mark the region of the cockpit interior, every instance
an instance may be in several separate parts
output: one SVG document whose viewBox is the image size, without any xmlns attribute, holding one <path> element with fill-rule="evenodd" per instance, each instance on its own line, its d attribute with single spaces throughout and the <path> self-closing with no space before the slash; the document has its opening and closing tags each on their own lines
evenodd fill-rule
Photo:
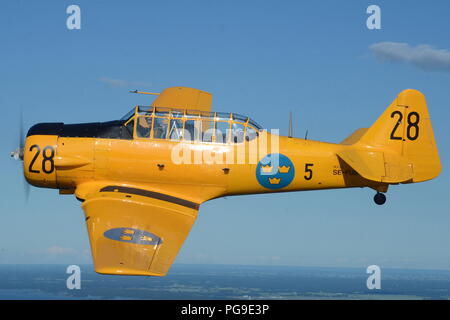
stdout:
<svg viewBox="0 0 450 320">
<path fill-rule="evenodd" d="M 235 113 L 212 112 L 156 107 L 136 106 L 121 119 L 128 132 L 136 139 L 162 139 L 180 141 L 198 141 L 210 143 L 239 143 L 252 140 L 258 136 L 258 132 L 262 130 L 261 126 L 251 119 L 245 116 Z"/>
</svg>

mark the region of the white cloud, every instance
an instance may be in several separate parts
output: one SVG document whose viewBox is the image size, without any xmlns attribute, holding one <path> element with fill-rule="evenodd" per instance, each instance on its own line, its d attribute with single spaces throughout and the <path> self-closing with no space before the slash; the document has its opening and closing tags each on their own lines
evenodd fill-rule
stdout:
<svg viewBox="0 0 450 320">
<path fill-rule="evenodd" d="M 51 247 L 46 249 L 45 251 L 47 254 L 56 255 L 60 255 L 75 254 L 76 252 L 76 250 L 71 248 L 65 248 L 57 246 L 53 246 Z"/>
<path fill-rule="evenodd" d="M 128 81 L 120 79 L 116 79 L 107 77 L 102 77 L 98 79 L 98 80 L 112 87 L 129 87 L 130 89 L 139 88 L 149 88 L 153 85 L 152 84 L 145 82 Z"/>
<path fill-rule="evenodd" d="M 392 42 L 382 42 L 373 44 L 369 48 L 378 60 L 386 62 L 410 64 L 411 65 L 426 71 L 435 71 L 450 72 L 450 51 L 443 49 L 437 49 L 432 46 L 426 44 L 418 45 L 414 47 L 406 43 Z"/>
</svg>

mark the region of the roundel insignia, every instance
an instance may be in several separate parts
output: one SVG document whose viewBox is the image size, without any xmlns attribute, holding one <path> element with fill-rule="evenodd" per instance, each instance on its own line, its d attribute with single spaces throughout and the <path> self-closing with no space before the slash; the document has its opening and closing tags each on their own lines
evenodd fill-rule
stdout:
<svg viewBox="0 0 450 320">
<path fill-rule="evenodd" d="M 294 178 L 295 174 L 295 169 L 293 164 L 291 160 L 286 156 L 282 154 L 274 153 L 272 154 L 267 154 L 264 158 L 260 160 L 256 168 L 256 177 L 260 185 L 266 188 L 271 189 L 280 189 L 287 186 L 291 183 Z"/>
<path fill-rule="evenodd" d="M 149 232 L 137 229 L 131 228 L 125 228 L 116 228 L 110 229 L 104 232 L 104 236 L 109 239 L 114 240 L 130 243 L 136 244 L 147 245 L 157 245 L 162 243 L 162 239 L 154 234 Z"/>
</svg>

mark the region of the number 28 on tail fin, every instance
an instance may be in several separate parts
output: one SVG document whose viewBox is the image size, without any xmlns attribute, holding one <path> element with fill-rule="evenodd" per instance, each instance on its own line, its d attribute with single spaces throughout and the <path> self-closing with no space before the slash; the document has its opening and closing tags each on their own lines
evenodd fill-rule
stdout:
<svg viewBox="0 0 450 320">
<path fill-rule="evenodd" d="M 342 143 L 352 146 L 338 154 L 341 158 L 350 164 L 364 177 L 370 180 L 391 183 L 398 183 L 419 182 L 429 180 L 438 176 L 441 170 L 441 164 L 435 140 L 429 113 L 424 95 L 416 90 L 409 89 L 401 92 L 397 97 L 369 129 L 359 129 Z"/>
</svg>

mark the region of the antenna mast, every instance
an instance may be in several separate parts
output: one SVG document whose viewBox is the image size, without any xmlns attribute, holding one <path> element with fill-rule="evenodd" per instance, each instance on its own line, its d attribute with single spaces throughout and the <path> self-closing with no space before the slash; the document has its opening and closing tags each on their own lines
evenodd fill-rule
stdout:
<svg viewBox="0 0 450 320">
<path fill-rule="evenodd" d="M 292 111 L 290 111 L 289 120 L 288 136 L 290 138 L 294 137 L 293 136 L 293 132 L 292 117 Z"/>
<path fill-rule="evenodd" d="M 161 93 L 155 93 L 147 92 L 139 91 L 136 89 L 137 90 L 129 91 L 130 93 L 145 94 L 154 95 L 158 95 Z"/>
</svg>

